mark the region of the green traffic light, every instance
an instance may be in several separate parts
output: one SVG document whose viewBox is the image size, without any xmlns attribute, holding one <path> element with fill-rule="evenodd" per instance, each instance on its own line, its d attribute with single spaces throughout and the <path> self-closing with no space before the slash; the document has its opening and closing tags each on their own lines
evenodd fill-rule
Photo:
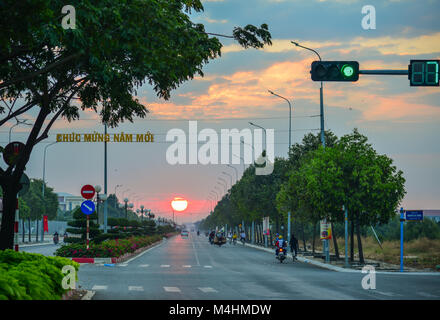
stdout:
<svg viewBox="0 0 440 320">
<path fill-rule="evenodd" d="M 344 77 L 349 77 L 353 76 L 354 73 L 354 69 L 351 65 L 347 65 L 347 64 L 342 67 L 341 71 Z"/>
</svg>

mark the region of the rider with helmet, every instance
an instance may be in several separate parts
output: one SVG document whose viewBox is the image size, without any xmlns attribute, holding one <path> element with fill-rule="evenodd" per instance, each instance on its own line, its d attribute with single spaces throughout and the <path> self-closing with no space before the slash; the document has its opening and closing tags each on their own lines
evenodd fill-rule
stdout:
<svg viewBox="0 0 440 320">
<path fill-rule="evenodd" d="M 282 235 L 280 235 L 279 234 L 278 239 L 275 244 L 276 248 L 276 254 L 278 257 L 279 250 L 280 248 L 284 248 L 283 249 L 287 247 L 287 242 L 284 240 Z"/>
</svg>

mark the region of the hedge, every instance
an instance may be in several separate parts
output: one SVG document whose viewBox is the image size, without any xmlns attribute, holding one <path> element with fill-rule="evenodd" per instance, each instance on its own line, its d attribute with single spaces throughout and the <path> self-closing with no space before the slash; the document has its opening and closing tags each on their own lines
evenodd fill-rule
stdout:
<svg viewBox="0 0 440 320">
<path fill-rule="evenodd" d="M 98 258 L 119 257 L 127 253 L 132 253 L 138 249 L 149 245 L 162 239 L 162 235 L 155 235 L 151 236 L 133 237 L 125 239 L 121 239 L 107 240 L 101 243 L 91 243 L 88 250 L 87 249 L 85 244 L 75 244 L 65 245 L 56 250 L 55 255 L 63 257 L 83 257 Z"/>
<path fill-rule="evenodd" d="M 78 272 L 79 264 L 69 259 L 58 257 L 46 257 L 42 255 L 23 252 L 17 252 L 8 249 L 0 252 L 0 300 L 59 300 L 67 290 L 62 288 L 62 280 L 65 275 L 61 271 L 65 265 L 72 265 Z"/>
</svg>

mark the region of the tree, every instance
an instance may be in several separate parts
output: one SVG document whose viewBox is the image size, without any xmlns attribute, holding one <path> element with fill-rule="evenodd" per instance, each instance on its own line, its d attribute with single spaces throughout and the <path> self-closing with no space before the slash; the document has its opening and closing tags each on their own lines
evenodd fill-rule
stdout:
<svg viewBox="0 0 440 320">
<path fill-rule="evenodd" d="M 27 0 L 23 1 L 5 0 L 2 4 L 2 18 L 0 22 L 0 97 L 7 107 L 0 106 L 0 110 L 5 116 L 0 121 L 0 126 L 34 108 L 38 114 L 23 149 L 14 164 L 5 169 L 0 169 L 0 185 L 4 192 L 4 211 L 0 234 L 0 249 L 12 248 L 15 198 L 21 187 L 19 182 L 35 145 L 46 138 L 54 122 L 60 117 L 72 121 L 78 119 L 80 110 L 91 110 L 100 114 L 102 122 L 113 128 L 125 120 L 132 121 L 134 116 L 145 117 L 148 111 L 135 97 L 139 86 L 148 82 L 159 97 L 168 99 L 172 90 L 197 75 L 203 76 L 202 67 L 211 60 L 220 56 L 222 46 L 217 37 L 210 37 L 202 24 L 194 24 L 187 15 L 193 10 L 199 12 L 204 10 L 200 0 L 151 1 L 73 0 L 69 2 L 82 15 L 76 19 L 76 29 L 63 29 L 61 25 L 63 0 Z M 262 24 L 260 28 L 250 25 L 243 28 L 234 28 L 232 37 L 244 47 L 260 48 L 272 41 L 267 25 Z"/>
<path fill-rule="evenodd" d="M 78 206 L 73 212 L 73 216 L 74 220 L 67 223 L 71 228 L 67 228 L 66 232 L 73 234 L 80 235 L 82 236 L 80 238 L 76 237 L 68 237 L 65 242 L 73 243 L 86 242 L 87 226 L 87 215 L 84 214 Z M 92 240 L 100 234 L 99 225 L 95 221 L 99 218 L 95 210 L 93 213 L 89 215 L 89 240 Z"/>
</svg>

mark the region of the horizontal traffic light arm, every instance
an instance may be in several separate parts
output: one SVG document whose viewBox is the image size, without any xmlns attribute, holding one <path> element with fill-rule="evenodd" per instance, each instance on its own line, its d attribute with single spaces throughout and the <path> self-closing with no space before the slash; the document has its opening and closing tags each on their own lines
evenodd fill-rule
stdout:
<svg viewBox="0 0 440 320">
<path fill-rule="evenodd" d="M 359 74 L 372 75 L 407 75 L 409 74 L 408 70 L 359 70 Z"/>
</svg>

